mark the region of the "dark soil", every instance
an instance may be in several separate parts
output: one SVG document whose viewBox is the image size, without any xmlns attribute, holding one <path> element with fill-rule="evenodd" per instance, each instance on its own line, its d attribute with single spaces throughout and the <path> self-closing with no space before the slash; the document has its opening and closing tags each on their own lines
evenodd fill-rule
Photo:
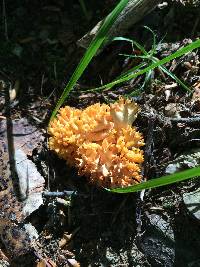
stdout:
<svg viewBox="0 0 200 267">
<path fill-rule="evenodd" d="M 0 120 L 4 120 L 8 114 L 5 96 L 9 89 L 15 88 L 16 95 L 10 104 L 10 117 L 13 121 L 23 118 L 42 131 L 45 140 L 38 142 L 28 157 L 34 162 L 38 170 L 45 179 L 45 190 L 51 192 L 73 191 L 73 195 L 59 197 L 44 195 L 44 205 L 30 215 L 26 220 L 35 226 L 39 234 L 40 248 L 25 255 L 12 257 L 3 244 L 0 246 L 10 265 L 3 265 L 4 257 L 0 255 L 0 266 L 78 266 L 76 262 L 69 262 L 74 258 L 83 266 L 164 266 L 168 267 L 200 266 L 200 242 L 198 237 L 200 233 L 199 221 L 188 213 L 183 201 L 183 193 L 199 188 L 199 179 L 193 180 L 162 188 L 146 191 L 143 198 L 141 193 L 125 194 L 114 194 L 89 184 L 85 177 L 78 177 L 76 169 L 71 169 L 53 153 L 48 151 L 46 130 L 51 113 L 67 81 L 84 53 L 82 48 L 77 47 L 76 42 L 113 8 L 116 1 L 85 1 L 88 8 L 90 20 L 85 17 L 78 1 L 33 1 L 2 1 L 2 10 L 3 18 L 0 29 Z M 167 68 L 194 91 L 190 94 L 180 85 L 173 86 L 174 80 L 158 69 L 150 72 L 148 82 L 144 76 L 132 80 L 111 90 L 98 93 L 84 92 L 85 89 L 93 88 L 101 85 L 101 81 L 107 83 L 131 67 L 138 64 L 138 59 L 126 59 L 118 54 L 135 54 L 126 42 L 118 42 L 108 45 L 101 54 L 94 58 L 81 79 L 68 98 L 65 104 L 81 108 L 96 103 L 117 100 L 120 95 L 131 94 L 133 89 L 141 89 L 139 94 L 132 94 L 133 100 L 140 104 L 142 110 L 136 121 L 136 126 L 144 134 L 145 144 L 145 163 L 143 169 L 144 176 L 149 179 L 159 177 L 165 174 L 166 166 L 179 155 L 200 148 L 200 120 L 191 120 L 191 118 L 199 118 L 200 110 L 200 98 L 198 98 L 200 79 L 200 51 L 192 52 L 167 64 Z M 152 45 L 152 34 L 142 26 L 146 25 L 154 31 L 159 43 L 155 56 L 161 59 L 200 36 L 199 8 L 170 1 L 167 7 L 155 10 L 127 32 L 127 37 L 136 40 L 149 51 Z M 167 232 L 161 237 L 151 222 L 151 215 L 157 215 L 167 222 L 173 233 L 172 241 L 167 240 Z M 64 247 L 60 245 L 63 240 L 67 241 Z"/>
</svg>

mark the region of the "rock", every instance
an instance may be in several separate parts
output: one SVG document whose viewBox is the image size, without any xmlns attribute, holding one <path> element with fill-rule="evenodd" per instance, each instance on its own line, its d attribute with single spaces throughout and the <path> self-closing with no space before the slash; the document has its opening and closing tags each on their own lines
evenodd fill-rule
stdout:
<svg viewBox="0 0 200 267">
<path fill-rule="evenodd" d="M 8 262 L 4 260 L 0 260 L 0 267 L 7 267 L 11 266 Z"/>
<path fill-rule="evenodd" d="M 106 250 L 106 256 L 107 262 L 102 262 L 102 266 L 126 266 L 145 267 L 149 267 L 151 266 L 148 262 L 144 254 L 142 253 L 134 242 L 132 242 L 132 243 L 128 250 L 126 249 L 121 249 L 121 250 L 117 252 L 109 246 Z"/>
<path fill-rule="evenodd" d="M 175 118 L 179 118 L 181 117 L 180 115 L 181 105 L 176 103 L 170 103 L 166 105 L 165 110 L 165 114 L 166 116 L 171 118 L 171 117 Z"/>
<path fill-rule="evenodd" d="M 200 267 L 200 260 L 198 260 L 197 261 L 189 262 L 191 263 L 187 266 L 194 267 Z"/>
<path fill-rule="evenodd" d="M 15 152 L 15 164 L 17 176 L 18 176 L 19 186 L 21 198 L 23 201 L 23 210 L 22 210 L 24 217 L 25 217 L 29 216 L 32 212 L 39 208 L 39 206 L 43 204 L 43 200 L 42 195 L 43 190 L 45 181 L 44 179 L 38 171 L 35 165 L 32 161 L 28 159 L 26 155 L 21 149 L 17 149 Z"/>
<path fill-rule="evenodd" d="M 35 248 L 34 240 L 38 237 L 37 230 L 30 224 L 25 224 L 25 218 L 38 208 L 42 203 L 41 193 L 43 190 L 44 180 L 38 172 L 34 163 L 27 159 L 31 155 L 33 150 L 43 139 L 42 132 L 35 127 L 29 124 L 28 119 L 12 120 L 7 117 L 7 121 L 0 121 L 0 239 L 4 245 L 8 254 L 15 258 L 26 253 Z M 19 200 L 16 188 L 21 188 L 21 194 L 25 198 Z"/>
<path fill-rule="evenodd" d="M 174 233 L 171 227 L 168 222 L 165 221 L 160 215 L 156 214 L 151 214 L 150 216 L 149 214 L 149 219 L 151 224 L 156 227 L 156 229 L 160 231 L 161 233 L 165 233 L 164 234 L 167 238 L 173 242 L 174 242 Z"/>
<path fill-rule="evenodd" d="M 194 7 L 198 7 L 200 4 L 200 0 L 173 0 L 171 1 L 175 1 L 179 2 L 184 5 L 188 5 L 192 6 L 193 4 Z"/>
<path fill-rule="evenodd" d="M 156 214 L 147 214 L 145 226 L 145 231 L 142 237 L 141 236 L 140 245 L 141 247 L 143 252 L 147 257 L 152 266 L 161 267 L 170 267 L 174 266 L 175 256 L 175 250 L 174 235 L 172 227 L 171 228 L 170 223 L 163 219 L 160 215 Z"/>
<path fill-rule="evenodd" d="M 167 174 L 171 174 L 185 169 L 190 168 L 196 167 L 200 165 L 200 150 L 199 148 L 190 151 L 186 153 L 181 155 L 174 160 L 166 167 L 165 172 Z"/>
<path fill-rule="evenodd" d="M 190 213 L 191 214 L 197 219 L 200 220 L 200 189 L 197 190 L 189 193 L 187 193 L 183 194 L 183 200 L 186 206 Z"/>
</svg>

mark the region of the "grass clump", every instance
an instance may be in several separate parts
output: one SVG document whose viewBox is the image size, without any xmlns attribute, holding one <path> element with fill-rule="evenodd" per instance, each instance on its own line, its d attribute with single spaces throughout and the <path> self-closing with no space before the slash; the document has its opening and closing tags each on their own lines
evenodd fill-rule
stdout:
<svg viewBox="0 0 200 267">
<path fill-rule="evenodd" d="M 186 85 L 177 77 L 166 69 L 163 65 L 169 62 L 174 59 L 182 56 L 195 49 L 198 49 L 200 46 L 200 41 L 199 39 L 182 48 L 178 50 L 172 54 L 160 60 L 155 56 L 156 46 L 156 39 L 153 33 L 153 45 L 151 50 L 148 53 L 143 46 L 132 40 L 118 37 L 113 40 L 121 40 L 131 42 L 131 44 L 135 46 L 140 49 L 143 54 L 140 57 L 142 61 L 141 64 L 131 69 L 113 81 L 109 83 L 99 87 L 88 90 L 91 92 L 97 91 L 100 92 L 106 89 L 110 89 L 114 86 L 128 81 L 131 79 L 136 78 L 137 76 L 145 74 L 147 80 L 151 71 L 156 68 L 159 68 L 173 79 L 183 87 L 186 91 L 191 92 L 191 89 Z M 57 113 L 57 112 L 66 99 L 76 83 L 81 76 L 88 65 L 96 53 L 97 51 L 106 40 L 109 29 L 110 29 L 117 17 L 124 8 L 128 2 L 128 0 L 121 0 L 117 6 L 113 10 L 106 18 L 101 26 L 97 35 L 90 45 L 85 54 L 78 65 L 65 88 L 52 114 L 51 119 L 53 119 Z M 140 191 L 140 190 L 153 188 L 175 183 L 188 179 L 200 176 L 200 167 L 192 168 L 192 169 L 170 175 L 158 178 L 153 179 L 149 181 L 136 185 L 130 187 L 124 188 L 113 189 L 112 192 L 121 193 L 126 193 Z M 134 57 L 130 55 L 126 55 L 124 56 Z"/>
</svg>

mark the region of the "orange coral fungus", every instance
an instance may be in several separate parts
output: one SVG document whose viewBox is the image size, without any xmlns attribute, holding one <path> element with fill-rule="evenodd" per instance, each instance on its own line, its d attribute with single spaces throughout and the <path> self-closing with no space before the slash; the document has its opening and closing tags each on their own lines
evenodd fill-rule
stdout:
<svg viewBox="0 0 200 267">
<path fill-rule="evenodd" d="M 91 181 L 99 186 L 103 186 L 111 188 L 128 186 L 140 182 L 141 178 L 141 165 L 143 162 L 143 151 L 139 148 L 144 145 L 142 134 L 137 131 L 136 128 L 131 126 L 136 117 L 140 109 L 136 103 L 120 98 L 118 102 L 110 105 L 102 104 L 94 104 L 83 110 L 72 108 L 67 106 L 60 109 L 58 116 L 51 121 L 48 131 L 51 136 L 49 139 L 49 148 L 57 152 L 60 157 L 66 160 L 69 165 L 77 167 L 80 175 L 86 175 Z"/>
</svg>

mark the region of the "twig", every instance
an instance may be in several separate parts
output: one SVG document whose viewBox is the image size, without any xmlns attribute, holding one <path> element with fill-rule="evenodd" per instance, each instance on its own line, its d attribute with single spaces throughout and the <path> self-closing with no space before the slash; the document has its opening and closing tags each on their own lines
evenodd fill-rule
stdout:
<svg viewBox="0 0 200 267">
<path fill-rule="evenodd" d="M 198 116 L 199 117 L 195 117 L 181 118 L 170 118 L 171 122 L 178 123 L 186 123 L 190 124 L 195 123 L 200 123 L 200 117 Z"/>
<path fill-rule="evenodd" d="M 43 87 L 45 75 L 44 73 L 42 76 L 40 90 L 42 96 L 43 94 Z"/>
<path fill-rule="evenodd" d="M 6 119 L 6 117 L 1 115 L 0 114 L 0 119 L 4 119 L 2 120 Z"/>
<path fill-rule="evenodd" d="M 112 220 L 111 225 L 112 226 L 115 222 L 117 218 L 117 217 L 119 214 L 122 208 L 124 207 L 127 200 L 129 196 L 126 196 L 126 197 L 121 203 L 118 209 L 115 213 Z"/>
<path fill-rule="evenodd" d="M 8 41 L 9 40 L 8 35 L 7 21 L 6 12 L 5 0 L 3 0 L 2 5 L 3 6 L 2 11 L 3 9 L 2 14 L 3 12 L 2 17 L 4 28 L 5 31 L 4 32 L 6 41 Z"/>
<path fill-rule="evenodd" d="M 144 154 L 144 159 L 145 157 L 144 164 L 144 177 L 147 177 L 148 175 L 149 170 L 149 166 L 150 160 L 152 156 L 153 137 L 153 132 L 155 120 L 155 118 L 154 114 L 151 114 L 149 120 L 148 126 L 148 130 L 146 142 L 146 146 Z"/>
<path fill-rule="evenodd" d="M 200 21 L 200 18 L 198 17 L 197 17 L 194 24 L 191 35 L 193 38 L 196 31 L 198 25 Z"/>
<path fill-rule="evenodd" d="M 43 191 L 43 196 L 46 197 L 59 197 L 70 196 L 75 195 L 78 193 L 75 191 L 70 191 L 56 192 L 45 191 L 44 193 Z"/>
<path fill-rule="evenodd" d="M 152 111 L 149 118 L 148 126 L 148 130 L 146 142 L 146 146 L 144 156 L 145 160 L 144 161 L 143 176 L 146 178 L 148 176 L 151 159 L 152 155 L 153 137 L 153 132 L 155 120 L 155 116 Z M 142 221 L 141 216 L 142 218 L 142 213 L 141 204 L 142 204 L 145 192 L 145 190 L 142 190 L 140 193 L 139 197 L 136 204 L 136 214 L 137 232 L 137 236 L 138 238 L 141 236 L 142 230 Z"/>
<path fill-rule="evenodd" d="M 160 0 L 129 0 L 128 4 L 120 14 L 116 20 L 113 24 L 108 33 L 108 37 L 107 41 L 111 40 L 114 37 L 119 36 L 123 36 L 128 30 L 130 28 L 137 22 L 154 9 L 155 9 L 157 5 L 162 1 Z M 97 33 L 103 22 L 104 21 L 99 21 L 95 27 L 78 41 L 77 44 L 82 47 L 87 49 L 91 41 L 97 34 Z M 102 49 L 108 42 L 104 42 L 103 46 L 100 48 Z"/>
</svg>

